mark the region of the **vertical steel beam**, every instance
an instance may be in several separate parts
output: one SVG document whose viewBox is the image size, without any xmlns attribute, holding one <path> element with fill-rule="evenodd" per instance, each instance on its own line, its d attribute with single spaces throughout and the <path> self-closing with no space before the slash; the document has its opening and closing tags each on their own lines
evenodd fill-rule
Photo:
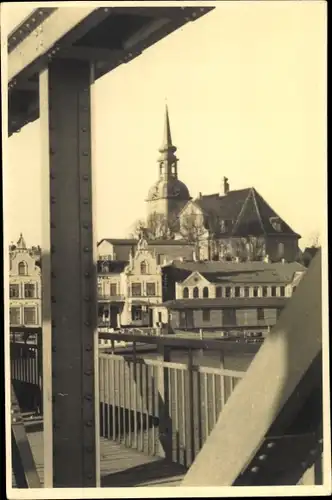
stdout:
<svg viewBox="0 0 332 500">
<path fill-rule="evenodd" d="M 95 359 L 98 351 L 96 258 L 93 225 L 91 147 L 91 90 L 92 76 L 90 64 L 73 60 L 63 61 L 54 60 L 40 76 L 40 112 L 42 132 L 44 206 L 42 271 L 43 289 L 44 421 L 45 471 L 46 487 L 91 487 L 99 485 L 99 460 L 96 419 L 99 394 L 95 390 L 98 386 L 95 380 Z"/>
</svg>

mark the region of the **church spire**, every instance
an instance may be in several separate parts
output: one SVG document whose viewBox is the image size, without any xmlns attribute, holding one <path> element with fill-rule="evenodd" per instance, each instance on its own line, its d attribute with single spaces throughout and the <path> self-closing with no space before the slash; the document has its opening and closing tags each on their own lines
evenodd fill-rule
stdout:
<svg viewBox="0 0 332 500">
<path fill-rule="evenodd" d="M 160 168 L 159 166 L 160 171 L 159 175 L 161 179 L 167 180 L 171 178 L 177 179 L 177 162 L 178 160 L 175 154 L 177 148 L 173 145 L 172 141 L 168 107 L 166 103 L 165 112 L 164 133 L 162 146 L 159 148 L 160 156 L 158 160 Z"/>
<path fill-rule="evenodd" d="M 172 143 L 171 130 L 170 126 L 169 113 L 167 104 L 166 103 L 165 110 L 165 116 L 164 129 L 163 142 L 161 148 L 158 150 L 162 153 L 175 153 L 176 149 L 177 149 Z"/>
</svg>

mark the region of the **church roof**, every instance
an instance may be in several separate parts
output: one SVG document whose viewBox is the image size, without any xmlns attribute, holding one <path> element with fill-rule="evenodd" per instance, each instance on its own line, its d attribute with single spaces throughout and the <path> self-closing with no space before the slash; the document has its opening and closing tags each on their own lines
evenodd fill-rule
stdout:
<svg viewBox="0 0 332 500">
<path fill-rule="evenodd" d="M 24 238 L 21 232 L 20 235 L 18 242 L 17 240 L 17 246 L 16 244 L 17 249 L 26 249 L 27 247 L 26 248 L 26 243 Z"/>
<path fill-rule="evenodd" d="M 158 239 L 154 240 L 147 240 L 149 248 L 157 246 L 181 246 L 186 245 L 192 247 L 193 244 L 184 239 L 172 240 L 173 239 L 167 240 Z M 111 244 L 122 246 L 120 245 L 126 246 L 128 245 L 137 246 L 139 240 L 135 239 L 124 239 L 108 238 L 104 238 L 98 243 L 98 247 L 104 240 Z"/>
<path fill-rule="evenodd" d="M 223 232 L 224 236 L 244 236 L 251 235 L 256 236 L 264 234 L 275 234 L 290 235 L 299 237 L 284 220 L 279 217 L 277 213 L 273 210 L 254 187 L 245 189 L 229 191 L 226 195 L 222 196 L 218 194 L 207 195 L 203 195 L 192 201 L 201 208 L 207 219 L 216 220 L 232 221 L 231 225 L 227 227 L 225 232 Z"/>
</svg>

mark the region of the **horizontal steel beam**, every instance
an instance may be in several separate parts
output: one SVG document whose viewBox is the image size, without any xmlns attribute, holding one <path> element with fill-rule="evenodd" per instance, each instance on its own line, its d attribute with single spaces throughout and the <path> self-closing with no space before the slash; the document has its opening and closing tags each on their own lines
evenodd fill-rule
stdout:
<svg viewBox="0 0 332 500">
<path fill-rule="evenodd" d="M 8 60 L 8 79 L 10 87 L 15 87 L 17 77 L 23 77 L 27 78 L 44 68 L 57 52 L 60 48 L 57 44 L 61 43 L 61 47 L 70 46 L 109 15 L 110 15 L 111 8 L 101 8 L 97 9 L 92 7 L 76 8 L 67 7 L 65 8 L 57 8 L 19 44 L 10 52 Z"/>
</svg>

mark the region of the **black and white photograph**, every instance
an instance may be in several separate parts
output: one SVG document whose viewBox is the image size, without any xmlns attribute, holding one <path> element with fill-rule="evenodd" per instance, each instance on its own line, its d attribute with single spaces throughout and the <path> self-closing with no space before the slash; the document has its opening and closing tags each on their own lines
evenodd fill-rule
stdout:
<svg viewBox="0 0 332 500">
<path fill-rule="evenodd" d="M 331 495 L 331 442 L 330 419 L 327 198 L 327 1 L 266 1 L 221 1 L 5 2 L 1 4 L 4 308 L 6 493 L 8 499 L 189 497 L 322 496 Z"/>
</svg>

